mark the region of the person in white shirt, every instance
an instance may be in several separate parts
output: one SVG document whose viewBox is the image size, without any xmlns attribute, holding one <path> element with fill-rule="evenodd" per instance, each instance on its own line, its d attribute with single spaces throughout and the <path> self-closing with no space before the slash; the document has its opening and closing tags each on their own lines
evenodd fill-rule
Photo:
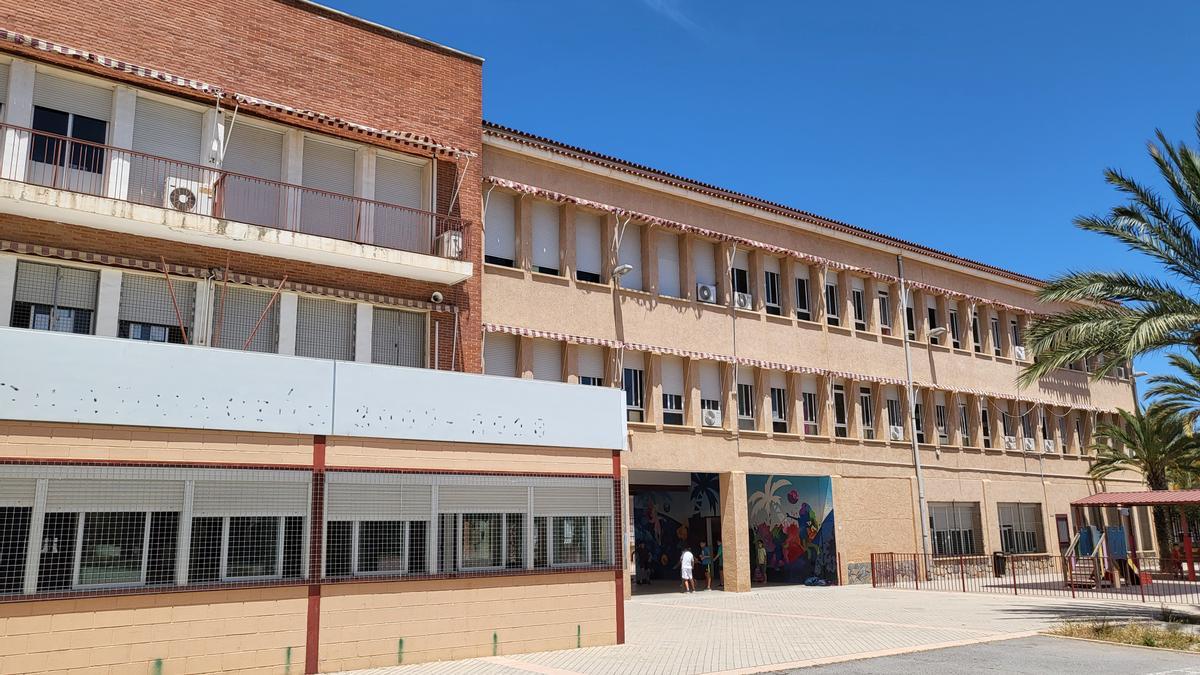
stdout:
<svg viewBox="0 0 1200 675">
<path fill-rule="evenodd" d="M 695 561 L 694 555 L 689 548 L 685 548 L 678 563 L 681 570 L 681 577 L 683 584 L 683 592 L 695 592 L 695 587 L 693 577 L 693 569 Z"/>
</svg>

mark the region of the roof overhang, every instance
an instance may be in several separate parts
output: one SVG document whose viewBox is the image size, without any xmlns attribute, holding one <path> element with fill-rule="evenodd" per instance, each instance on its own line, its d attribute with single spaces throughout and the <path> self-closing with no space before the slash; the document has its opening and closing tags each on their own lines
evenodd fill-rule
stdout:
<svg viewBox="0 0 1200 675">
<path fill-rule="evenodd" d="M 1072 502 L 1072 506 L 1089 506 L 1108 507 L 1131 506 L 1177 506 L 1200 505 L 1200 489 L 1188 490 L 1153 490 L 1133 492 L 1112 492 L 1098 493 Z"/>
</svg>

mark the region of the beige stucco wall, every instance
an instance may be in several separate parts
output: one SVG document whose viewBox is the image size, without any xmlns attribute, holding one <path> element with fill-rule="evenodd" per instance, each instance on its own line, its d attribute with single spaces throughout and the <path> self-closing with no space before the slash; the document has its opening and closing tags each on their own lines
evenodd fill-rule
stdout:
<svg viewBox="0 0 1200 675">
<path fill-rule="evenodd" d="M 343 437 L 329 437 L 326 447 L 326 465 L 331 468 L 396 468 L 426 470 L 444 470 L 518 472 L 577 473 L 613 475 L 612 452 L 605 450 L 555 448 L 545 447 L 497 446 L 482 444 L 454 444 Z"/>
<path fill-rule="evenodd" d="M 616 588 L 613 572 L 584 573 L 369 584 L 337 584 L 325 587 L 322 601 L 320 671 L 334 671 L 441 660 L 615 644 Z"/>
<path fill-rule="evenodd" d="M 29 674 L 154 673 L 303 673 L 307 598 L 305 586 L 244 590 L 222 590 L 25 602 L 0 603 L 0 672 Z"/>
</svg>

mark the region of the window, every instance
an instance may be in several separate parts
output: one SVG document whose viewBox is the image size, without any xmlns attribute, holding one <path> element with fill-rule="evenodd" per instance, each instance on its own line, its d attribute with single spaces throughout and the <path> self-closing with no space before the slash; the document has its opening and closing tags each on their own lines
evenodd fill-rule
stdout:
<svg viewBox="0 0 1200 675">
<path fill-rule="evenodd" d="M 487 334 L 484 339 L 484 372 L 488 375 L 511 377 L 519 376 L 517 368 L 518 336 L 498 332 Z"/>
<path fill-rule="evenodd" d="M 101 146 L 107 141 L 107 121 L 36 105 L 33 110 L 32 127 L 37 132 L 33 135 L 30 152 L 32 162 L 53 167 L 65 167 L 71 170 L 98 175 L 104 173 L 105 161 L 105 150 Z M 69 189 L 78 190 L 77 177 L 37 167 L 34 171 L 34 183 L 60 185 Z M 87 186 L 94 188 L 77 191 L 92 192 L 97 185 L 88 180 Z M 37 179 L 51 176 L 57 179 L 54 183 Z"/>
<path fill-rule="evenodd" d="M 877 298 L 881 333 L 883 335 L 892 335 L 892 317 L 890 305 L 890 297 L 888 291 L 883 290 L 879 290 Z"/>
<path fill-rule="evenodd" d="M 639 368 L 624 367 L 623 372 L 623 387 L 625 394 L 627 414 L 627 422 L 643 422 L 645 414 L 644 405 L 644 371 Z"/>
<path fill-rule="evenodd" d="M 826 310 L 826 320 L 828 325 L 835 326 L 840 326 L 840 314 L 838 286 L 836 282 L 827 282 L 825 288 Z"/>
<path fill-rule="evenodd" d="M 362 575 L 398 575 L 408 573 L 424 573 L 427 569 L 426 552 L 428 527 L 426 521 L 363 519 L 359 520 L 331 520 L 326 524 L 325 573 L 327 577 Z"/>
<path fill-rule="evenodd" d="M 852 288 L 852 303 L 854 315 L 855 329 L 861 331 L 866 330 L 867 326 L 866 321 L 866 310 L 864 298 L 864 290 L 859 288 Z"/>
<path fill-rule="evenodd" d="M 484 259 L 486 263 L 510 267 L 515 267 L 516 252 L 515 248 L 516 234 L 516 209 L 517 199 L 514 194 L 494 189 L 486 198 L 484 225 L 486 230 Z"/>
<path fill-rule="evenodd" d="M 1066 452 L 1066 446 L 1069 442 L 1067 417 L 1065 415 L 1057 418 L 1058 437 L 1063 446 L 1062 450 Z"/>
<path fill-rule="evenodd" d="M 797 320 L 811 321 L 809 285 L 809 280 L 806 278 L 796 278 L 796 293 L 795 297 L 796 313 Z"/>
<path fill-rule="evenodd" d="M 739 430 L 752 430 L 756 429 L 755 413 L 754 388 L 753 384 L 738 382 L 737 387 L 738 423 Z"/>
<path fill-rule="evenodd" d="M 299 516 L 247 516 L 203 516 L 193 518 L 189 563 L 189 582 L 242 581 L 301 577 L 303 573 L 304 518 Z"/>
<path fill-rule="evenodd" d="M 603 382 L 601 377 L 581 375 L 579 378 L 579 384 L 587 386 L 603 386 Z"/>
<path fill-rule="evenodd" d="M 870 387 L 860 387 L 859 397 L 860 426 L 862 438 L 869 440 L 875 439 L 874 416 L 874 408 L 872 394 Z"/>
<path fill-rule="evenodd" d="M 559 207 L 555 203 L 536 200 L 532 202 L 531 226 L 532 230 L 532 270 L 539 273 L 558 276 L 560 274 L 559 217 Z"/>
<path fill-rule="evenodd" d="M 576 280 L 595 283 L 602 283 L 603 220 L 600 215 L 588 212 L 577 211 L 575 219 L 575 250 Z"/>
<path fill-rule="evenodd" d="M 426 364 L 427 313 L 417 312 L 379 307 L 375 307 L 373 311 L 372 342 L 372 363 L 424 368 Z"/>
<path fill-rule="evenodd" d="M 992 443 L 990 421 L 990 417 L 986 401 L 980 411 L 982 444 L 984 448 L 992 448 Z"/>
<path fill-rule="evenodd" d="M 1075 441 L 1078 449 L 1081 454 L 1086 454 L 1087 450 L 1084 444 L 1083 423 L 1082 419 L 1076 417 L 1074 425 Z"/>
<path fill-rule="evenodd" d="M 936 307 L 930 305 L 927 309 L 927 314 L 928 326 L 931 330 L 939 326 L 938 316 Z M 929 339 L 930 344 L 936 345 L 940 345 L 940 338 L 936 336 L 930 336 Z"/>
<path fill-rule="evenodd" d="M 947 407 L 943 404 L 935 404 L 935 425 L 938 435 L 940 444 L 944 445 L 949 443 L 948 427 L 947 422 Z"/>
<path fill-rule="evenodd" d="M 886 399 L 887 411 L 891 437 L 890 440 L 899 440 L 903 437 L 904 419 L 899 399 L 890 397 Z"/>
<path fill-rule="evenodd" d="M 833 384 L 834 429 L 835 437 L 844 438 L 848 436 L 848 420 L 846 394 L 843 384 Z"/>
<path fill-rule="evenodd" d="M 555 565 L 583 565 L 589 563 L 588 542 L 588 518 L 581 516 L 572 516 L 568 517 L 556 517 L 552 519 L 553 526 L 552 540 L 553 560 Z"/>
<path fill-rule="evenodd" d="M 1034 439 L 1034 421 L 1031 409 L 1027 406 L 1023 406 L 1019 411 L 1021 420 L 1022 434 L 1023 438 Z"/>
<path fill-rule="evenodd" d="M 147 569 L 150 544 L 152 514 L 145 512 L 86 512 L 78 515 L 82 524 L 79 539 L 79 552 L 73 587 L 78 588 L 143 584 L 147 582 Z M 171 535 L 177 534 L 178 513 L 155 513 L 152 518 L 160 520 L 159 531 L 163 520 L 172 522 Z M 159 554 L 156 567 L 161 566 L 162 542 L 155 542 Z M 164 581 L 169 583 L 174 578 L 174 570 L 170 569 L 171 578 Z"/>
<path fill-rule="evenodd" d="M 1010 413 L 1006 410 L 1002 410 L 1001 413 L 1001 423 L 1003 435 L 1006 437 L 1012 437 L 1015 435 L 1012 417 Z"/>
<path fill-rule="evenodd" d="M 802 391 L 802 410 L 804 425 L 804 433 L 807 435 L 815 435 L 819 433 L 819 429 L 817 399 L 816 393 L 811 391 Z"/>
<path fill-rule="evenodd" d="M 130 339 L 181 344 L 193 339 L 192 326 L 195 314 L 196 282 L 173 278 L 169 287 L 165 277 L 124 273 L 122 277 L 118 323 L 118 337 Z M 184 330 L 188 334 L 185 341 Z"/>
<path fill-rule="evenodd" d="M 299 297 L 297 303 L 295 355 L 299 356 L 349 361 L 354 359 L 356 305 L 349 303 L 332 300 L 307 297 Z"/>
<path fill-rule="evenodd" d="M 977 312 L 973 312 L 971 318 L 971 326 L 974 353 L 982 353 L 982 346 L 979 319 Z"/>
<path fill-rule="evenodd" d="M 1004 552 L 1017 554 L 1028 553 L 1040 553 L 1045 551 L 1044 537 L 1040 503 L 998 503 L 997 506 L 1002 547 Z"/>
<path fill-rule="evenodd" d="M 979 555 L 983 554 L 980 510 L 979 503 L 930 502 L 928 506 L 934 555 Z"/>
<path fill-rule="evenodd" d="M 1077 361 L 1072 361 L 1067 365 L 1068 369 L 1074 371 L 1082 371 L 1083 369 L 1080 361 L 1076 360 Z"/>
<path fill-rule="evenodd" d="M 1012 343 L 1014 347 L 1023 347 L 1023 341 L 1019 321 L 1016 319 L 1010 319 L 1010 331 Z"/>
<path fill-rule="evenodd" d="M 996 356 L 1001 356 L 1002 350 L 1000 324 L 999 319 L 994 316 L 990 318 L 990 330 L 993 349 L 993 354 Z"/>
<path fill-rule="evenodd" d="M 279 300 L 273 292 L 242 286 L 220 284 L 220 288 L 215 290 L 213 300 L 213 320 L 211 344 L 216 347 L 270 353 L 277 353 L 279 325 Z"/>
<path fill-rule="evenodd" d="M 913 305 L 913 296 L 910 290 L 905 293 L 905 316 L 907 336 L 908 340 L 916 340 L 916 318 L 915 309 Z"/>
<path fill-rule="evenodd" d="M 643 274 L 642 263 L 642 226 L 632 223 L 626 223 L 619 233 L 618 265 L 630 265 L 633 269 L 619 278 L 619 284 L 621 288 L 642 291 Z"/>
<path fill-rule="evenodd" d="M 576 364 L 580 384 L 590 386 L 604 386 L 605 352 L 603 347 L 592 345 L 577 345 L 576 350 Z"/>
<path fill-rule="evenodd" d="M 533 379 L 558 382 L 562 381 L 562 371 L 563 367 L 562 354 L 562 344 L 554 340 L 542 339 L 530 339 L 527 343 L 532 353 L 531 363 Z"/>
<path fill-rule="evenodd" d="M 670 356 L 662 356 L 660 363 L 661 385 L 663 406 L 662 411 L 662 424 L 667 425 L 684 425 L 684 363 L 682 359 Z"/>
<path fill-rule="evenodd" d="M 964 446 L 969 446 L 971 442 L 970 427 L 970 419 L 967 405 L 963 403 L 958 404 L 959 427 L 961 438 L 961 444 Z"/>
<path fill-rule="evenodd" d="M 703 411 L 715 411 L 707 416 L 711 418 L 708 423 L 701 419 L 704 426 L 720 427 L 723 423 L 721 411 L 724 394 L 721 384 L 720 370 L 718 364 L 710 361 L 704 361 L 699 364 L 700 395 L 701 399 L 700 407 L 703 415 Z"/>
<path fill-rule="evenodd" d="M 658 232 L 657 251 L 658 291 L 661 296 L 677 297 L 681 296 L 679 252 L 680 242 L 680 236 L 670 232 Z"/>
<path fill-rule="evenodd" d="M 749 269 L 749 257 L 747 252 L 743 250 L 737 250 L 734 255 L 730 271 L 731 286 L 735 299 L 735 306 L 739 306 L 736 301 L 738 295 L 751 296 Z"/>
<path fill-rule="evenodd" d="M 94 319 L 99 281 L 98 271 L 37 263 L 20 260 L 17 264 L 16 279 L 10 325 L 14 327 L 82 334 L 91 334 L 94 330 Z"/>
<path fill-rule="evenodd" d="M 959 323 L 958 312 L 956 309 L 950 309 L 948 313 L 949 315 L 949 330 L 952 346 L 953 348 L 957 349 L 961 348 L 961 335 Z"/>
<path fill-rule="evenodd" d="M 767 271 L 764 274 L 764 300 L 766 312 L 769 314 L 778 316 L 782 314 L 780 302 L 779 272 Z"/>
<path fill-rule="evenodd" d="M 459 528 L 461 533 L 460 552 L 461 558 L 460 569 L 503 568 L 502 531 L 502 515 L 498 513 L 468 513 L 459 515 Z"/>
<path fill-rule="evenodd" d="M 771 387 L 770 391 L 772 422 L 773 431 L 777 433 L 788 433 L 787 408 L 787 393 L 785 388 L 777 387 Z"/>
<path fill-rule="evenodd" d="M 924 426 L 924 405 L 920 403 L 915 404 L 914 419 L 914 429 L 917 442 L 920 444 L 926 443 L 926 439 Z"/>
<path fill-rule="evenodd" d="M 718 276 L 716 264 L 717 251 L 712 241 L 696 238 L 692 238 L 692 260 L 697 286 L 709 286 L 713 287 L 717 286 Z"/>
</svg>

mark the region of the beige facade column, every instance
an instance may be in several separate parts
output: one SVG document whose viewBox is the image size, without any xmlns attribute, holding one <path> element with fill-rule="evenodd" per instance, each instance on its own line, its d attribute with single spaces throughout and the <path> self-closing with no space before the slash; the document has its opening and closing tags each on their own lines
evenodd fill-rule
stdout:
<svg viewBox="0 0 1200 675">
<path fill-rule="evenodd" d="M 949 318 L 949 310 L 953 303 L 948 297 L 939 293 L 936 297 L 936 310 L 938 323 L 938 327 L 946 328 L 946 333 L 939 340 L 940 344 L 948 347 L 952 346 L 953 337 L 950 333 Z"/>
<path fill-rule="evenodd" d="M 982 420 L 980 412 L 980 400 L 978 396 L 967 394 L 965 398 L 967 408 L 968 424 L 968 435 L 963 444 L 971 447 L 978 448 L 982 447 Z"/>
<path fill-rule="evenodd" d="M 840 323 L 842 327 L 853 329 L 855 325 L 855 317 L 852 300 L 852 296 L 853 286 L 852 282 L 853 276 L 849 271 L 841 271 L 838 275 L 838 293 L 841 319 Z"/>
<path fill-rule="evenodd" d="M 699 360 L 691 358 L 684 358 L 684 425 L 696 428 L 701 427 L 701 416 L 700 401 L 701 397 L 699 377 Z"/>
<path fill-rule="evenodd" d="M 788 372 L 786 376 L 789 430 L 793 434 L 804 435 L 804 428 L 802 394 L 802 375 L 797 372 Z"/>
<path fill-rule="evenodd" d="M 903 296 L 901 284 L 897 283 L 890 284 L 889 299 L 889 304 L 892 316 L 892 336 L 904 338 L 907 325 L 903 305 Z"/>
<path fill-rule="evenodd" d="M 740 470 L 720 474 L 719 481 L 724 581 L 724 590 L 731 592 L 745 592 L 750 590 L 751 578 L 752 552 L 749 547 L 748 499 L 746 474 Z"/>
<path fill-rule="evenodd" d="M 733 294 L 731 274 L 733 256 L 735 248 L 734 243 L 722 242 L 717 246 L 718 260 L 716 261 L 718 297 L 723 305 L 727 307 L 733 307 Z"/>
<path fill-rule="evenodd" d="M 560 224 L 560 235 L 559 239 L 560 257 L 562 267 L 561 274 L 574 284 L 576 267 L 576 250 L 575 217 L 578 210 L 574 204 L 567 203 L 560 206 L 559 218 Z"/>
<path fill-rule="evenodd" d="M 770 434 L 773 428 L 771 422 L 772 417 L 771 406 L 769 371 L 763 368 L 755 367 L 754 385 L 756 392 L 756 427 L 758 431 Z"/>
<path fill-rule="evenodd" d="M 755 249 L 749 251 L 749 268 L 748 273 L 751 277 L 749 286 L 752 294 L 752 306 L 754 310 L 760 312 L 764 311 L 765 305 L 765 276 L 763 272 L 763 254 L 761 250 Z"/>
<path fill-rule="evenodd" d="M 858 397 L 858 383 L 848 379 L 843 382 L 846 403 L 847 427 L 847 437 L 853 439 L 862 439 Z"/>
<path fill-rule="evenodd" d="M 930 445 L 938 445 L 938 433 L 936 427 L 936 421 L 935 410 L 936 402 L 934 390 L 927 388 L 920 388 L 915 391 L 918 400 L 922 405 L 921 417 L 925 436 L 925 442 Z"/>
<path fill-rule="evenodd" d="M 960 394 L 948 392 L 946 392 L 947 420 L 948 441 L 951 446 L 961 447 L 965 445 L 965 440 L 962 433 L 961 428 Z"/>
<path fill-rule="evenodd" d="M 864 281 L 864 305 L 866 313 L 866 317 L 867 331 L 873 334 L 880 334 L 880 329 L 881 318 L 879 315 L 878 297 L 879 281 L 873 277 L 867 277 Z"/>
<path fill-rule="evenodd" d="M 721 362 L 721 383 L 723 400 L 722 405 L 722 427 L 728 431 L 736 431 L 738 427 L 738 412 L 736 394 L 736 380 L 735 367 L 733 363 Z"/>
<path fill-rule="evenodd" d="M 1008 328 L 1009 312 L 998 309 L 996 312 L 999 324 L 999 330 L 1000 348 L 1001 356 L 1005 358 L 1015 358 L 1010 332 Z"/>
<path fill-rule="evenodd" d="M 832 380 L 827 376 L 817 376 L 817 421 L 818 435 L 828 438 L 833 437 L 833 417 L 831 392 Z"/>
<path fill-rule="evenodd" d="M 677 238 L 679 250 L 679 268 L 681 288 L 680 295 L 683 299 L 691 301 L 695 300 L 696 283 L 695 266 L 693 259 L 693 248 L 692 243 L 694 239 L 691 235 L 681 233 Z"/>
<path fill-rule="evenodd" d="M 579 346 L 574 343 L 563 343 L 563 360 L 564 376 L 563 381 L 569 384 L 579 384 L 578 361 L 578 352 Z"/>
<path fill-rule="evenodd" d="M 533 357 L 533 351 L 532 347 L 533 339 L 526 337 L 518 337 L 517 370 L 521 378 L 529 379 L 533 377 L 532 363 Z"/>
<path fill-rule="evenodd" d="M 888 428 L 886 406 L 883 384 L 876 382 L 870 384 L 873 413 L 873 418 L 875 433 L 875 439 L 884 441 L 888 441 Z"/>
<path fill-rule="evenodd" d="M 896 387 L 898 396 L 900 402 L 901 414 L 903 420 L 904 436 L 904 440 L 908 440 L 914 438 L 913 418 L 909 400 L 908 392 L 905 386 L 901 385 Z M 914 389 L 914 394 L 919 395 L 918 391 Z"/>
<path fill-rule="evenodd" d="M 641 274 L 642 282 L 642 289 L 653 296 L 657 296 L 659 291 L 658 268 L 658 233 L 662 230 L 657 226 L 646 224 L 640 228 L 641 240 L 641 270 L 634 270 L 632 274 Z"/>
<path fill-rule="evenodd" d="M 810 279 L 809 283 L 810 303 L 812 307 L 812 320 L 822 324 L 826 324 L 826 304 L 825 293 L 826 275 L 832 273 L 823 266 L 813 265 L 810 269 Z"/>
<path fill-rule="evenodd" d="M 516 259 L 515 264 L 516 268 L 530 272 L 532 263 L 532 213 L 533 197 L 528 194 L 521 194 L 516 203 Z"/>
<path fill-rule="evenodd" d="M 982 497 L 980 507 L 983 553 L 988 555 L 1001 549 L 999 538 L 998 519 L 996 504 L 990 493 L 991 479 L 982 479 Z"/>
<path fill-rule="evenodd" d="M 928 328 L 926 318 L 927 313 L 925 308 L 926 292 L 915 289 L 912 289 L 912 307 L 915 330 L 915 341 L 920 342 L 926 342 L 927 338 Z"/>
<path fill-rule="evenodd" d="M 995 346 L 993 343 L 991 327 L 991 308 L 987 305 L 979 305 L 975 308 L 979 318 L 979 324 L 982 347 L 982 352 L 990 357 L 995 354 Z"/>
<path fill-rule="evenodd" d="M 607 386 L 619 388 L 623 387 L 623 378 L 620 349 L 613 347 L 605 347 L 605 379 Z"/>
<path fill-rule="evenodd" d="M 986 400 L 985 403 L 989 408 L 989 420 L 991 431 L 992 447 L 995 449 L 1004 450 L 1004 431 L 1002 423 L 1002 414 L 1009 410 L 1009 403 L 1007 400 L 991 398 Z"/>
<path fill-rule="evenodd" d="M 645 358 L 646 370 L 644 383 L 646 400 L 643 402 L 645 413 L 644 421 L 655 425 L 656 430 L 662 431 L 662 417 L 661 413 L 662 399 L 661 366 L 662 355 L 655 353 L 646 353 Z"/>
<path fill-rule="evenodd" d="M 601 282 L 608 285 L 611 273 L 615 266 L 618 255 L 618 228 L 617 219 L 614 214 L 609 213 L 604 216 L 603 231 L 603 249 L 601 255 L 601 263 L 602 269 L 600 270 Z"/>
<path fill-rule="evenodd" d="M 780 259 L 780 299 L 782 316 L 792 319 L 796 319 L 795 308 L 795 294 L 796 290 L 795 273 L 795 265 L 800 264 L 788 255 Z"/>
</svg>

